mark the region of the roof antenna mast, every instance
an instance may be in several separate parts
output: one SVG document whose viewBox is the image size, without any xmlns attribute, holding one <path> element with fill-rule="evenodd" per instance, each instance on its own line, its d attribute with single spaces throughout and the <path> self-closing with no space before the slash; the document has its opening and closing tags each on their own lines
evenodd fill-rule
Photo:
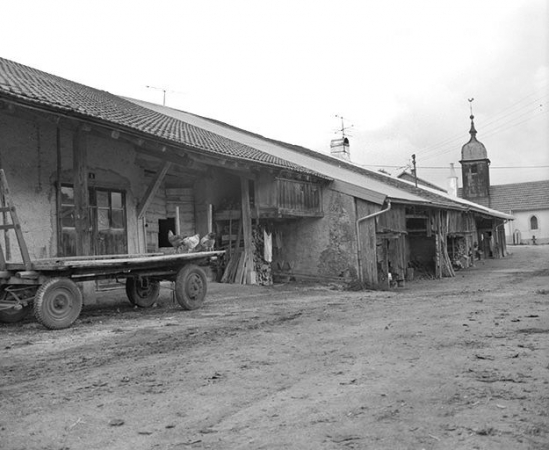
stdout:
<svg viewBox="0 0 549 450">
<path fill-rule="evenodd" d="M 152 86 L 147 85 L 146 88 L 154 89 L 157 90 L 161 90 L 163 93 L 163 106 L 165 106 L 166 99 L 166 95 L 167 89 L 160 88 Z"/>
<path fill-rule="evenodd" d="M 341 136 L 343 140 L 346 136 L 345 131 L 348 129 L 353 128 L 353 125 L 352 125 L 345 127 L 344 121 L 344 117 L 337 115 L 334 116 L 340 119 L 341 119 L 341 128 L 336 131 L 336 133 L 341 133 Z"/>
<path fill-rule="evenodd" d="M 349 141 L 346 135 L 346 130 L 352 128 L 352 125 L 346 127 L 342 116 L 336 115 L 334 117 L 341 119 L 341 128 L 336 130 L 334 133 L 341 133 L 341 138 L 336 139 L 332 139 L 330 143 L 330 154 L 341 159 L 350 160 L 350 154 Z"/>
</svg>

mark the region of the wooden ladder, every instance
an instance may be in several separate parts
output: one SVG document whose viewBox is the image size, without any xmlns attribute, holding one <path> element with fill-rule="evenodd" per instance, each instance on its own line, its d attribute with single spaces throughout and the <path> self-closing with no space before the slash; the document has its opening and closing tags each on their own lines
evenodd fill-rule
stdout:
<svg viewBox="0 0 549 450">
<path fill-rule="evenodd" d="M 9 229 L 14 229 L 23 261 L 26 270 L 32 270 L 32 265 L 26 243 L 24 239 L 19 220 L 16 211 L 16 209 L 11 200 L 10 192 L 4 170 L 0 168 L 0 198 L 2 199 L 2 203 L 0 206 L 0 212 L 2 212 L 4 219 L 4 223 L 0 225 L 0 229 L 7 233 Z M 0 270 L 5 271 L 6 269 L 6 257 L 1 244 L 0 245 Z M 5 223 L 8 216 L 7 212 L 11 218 L 11 223 Z"/>
</svg>

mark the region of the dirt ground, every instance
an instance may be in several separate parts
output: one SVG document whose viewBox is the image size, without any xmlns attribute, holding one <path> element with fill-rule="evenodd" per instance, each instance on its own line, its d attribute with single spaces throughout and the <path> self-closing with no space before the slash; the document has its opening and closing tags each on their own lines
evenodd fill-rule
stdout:
<svg viewBox="0 0 549 450">
<path fill-rule="evenodd" d="M 171 290 L 164 288 L 158 306 L 147 310 L 133 309 L 120 292 L 107 294 L 104 305 L 86 308 L 72 329 L 48 332 L 31 318 L 20 324 L 0 325 L 0 448 L 13 450 L 148 449 L 549 449 L 549 246 L 509 247 L 510 257 L 485 261 L 451 279 L 415 281 L 390 292 L 344 292 L 332 286 L 278 285 L 269 288 L 211 284 L 206 304 L 199 311 L 184 311 L 173 302 Z"/>
</svg>

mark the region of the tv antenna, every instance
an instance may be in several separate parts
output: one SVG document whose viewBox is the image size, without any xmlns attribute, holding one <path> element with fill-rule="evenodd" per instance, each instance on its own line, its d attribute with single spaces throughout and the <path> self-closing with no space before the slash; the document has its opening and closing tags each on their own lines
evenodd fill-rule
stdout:
<svg viewBox="0 0 549 450">
<path fill-rule="evenodd" d="M 344 121 L 345 121 L 344 117 L 337 115 L 335 115 L 335 117 L 340 119 L 341 121 L 341 128 L 340 128 L 333 133 L 341 133 L 342 140 L 343 139 L 347 136 L 346 135 L 346 130 L 350 129 L 354 127 L 354 125 L 346 126 L 345 125 Z M 347 134 L 347 135 L 351 136 L 348 133 Z"/>
<path fill-rule="evenodd" d="M 169 90 L 164 88 L 155 87 L 153 86 L 147 85 L 146 88 L 152 89 L 159 90 L 163 92 L 163 101 L 162 105 L 165 106 L 166 102 L 166 94 L 167 92 L 176 93 L 181 93 L 181 92 Z"/>
</svg>

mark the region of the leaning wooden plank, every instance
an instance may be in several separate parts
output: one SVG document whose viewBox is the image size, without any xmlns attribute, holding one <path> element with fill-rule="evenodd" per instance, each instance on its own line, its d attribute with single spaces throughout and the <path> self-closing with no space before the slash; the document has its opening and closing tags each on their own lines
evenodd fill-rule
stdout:
<svg viewBox="0 0 549 450">
<path fill-rule="evenodd" d="M 239 254 L 237 253 L 233 253 L 232 257 L 230 257 L 221 280 L 221 282 L 226 283 L 230 283 L 234 282 L 234 277 L 235 267 L 237 267 Z"/>
<path fill-rule="evenodd" d="M 240 253 L 239 254 L 237 268 L 235 275 L 234 282 L 236 284 L 242 284 L 242 280 L 244 268 L 244 266 L 246 259 L 245 255 L 245 251 Z"/>
</svg>

